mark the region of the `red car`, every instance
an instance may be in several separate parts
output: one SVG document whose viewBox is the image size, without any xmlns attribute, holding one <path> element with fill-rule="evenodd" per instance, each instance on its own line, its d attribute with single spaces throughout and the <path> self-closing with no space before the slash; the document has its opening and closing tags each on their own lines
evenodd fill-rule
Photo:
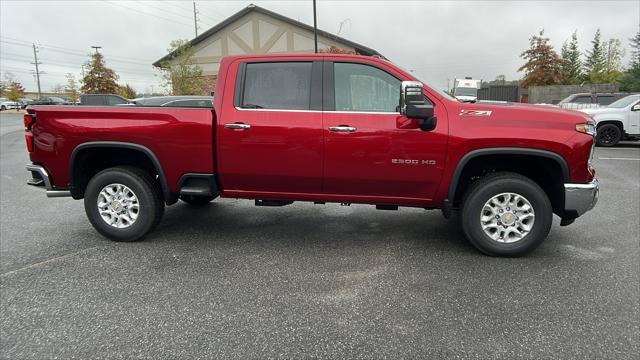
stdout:
<svg viewBox="0 0 640 360">
<path fill-rule="evenodd" d="M 25 117 L 26 142 L 32 164 L 26 168 L 33 174 L 29 184 L 46 188 L 49 197 L 66 196 L 84 200 L 86 214 L 97 231 L 115 241 L 139 240 L 159 223 L 165 207 L 181 200 L 193 205 L 203 205 L 218 196 L 251 199 L 259 206 L 281 206 L 297 201 L 363 203 L 391 211 L 401 206 L 441 209 L 445 217 L 460 211 L 464 234 L 479 250 L 489 255 L 518 256 L 534 249 L 547 237 L 554 213 L 562 219 L 561 225 L 568 225 L 595 205 L 599 188 L 591 162 L 595 123 L 584 114 L 567 110 L 510 103 L 462 103 L 427 86 L 388 61 L 379 58 L 350 55 L 254 55 L 227 57 L 221 61 L 213 109 L 150 107 L 88 107 L 30 106 Z"/>
</svg>

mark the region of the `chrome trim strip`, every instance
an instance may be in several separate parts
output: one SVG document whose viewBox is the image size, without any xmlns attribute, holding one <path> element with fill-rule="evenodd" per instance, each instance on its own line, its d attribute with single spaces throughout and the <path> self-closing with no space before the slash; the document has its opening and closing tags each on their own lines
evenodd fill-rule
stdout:
<svg viewBox="0 0 640 360">
<path fill-rule="evenodd" d="M 235 107 L 236 111 L 247 111 L 270 112 L 290 112 L 313 113 L 328 113 L 351 114 L 382 114 L 380 115 L 386 114 L 400 115 L 400 112 L 373 112 L 351 111 L 333 111 L 311 110 L 303 110 L 281 109 L 254 109 Z"/>
</svg>

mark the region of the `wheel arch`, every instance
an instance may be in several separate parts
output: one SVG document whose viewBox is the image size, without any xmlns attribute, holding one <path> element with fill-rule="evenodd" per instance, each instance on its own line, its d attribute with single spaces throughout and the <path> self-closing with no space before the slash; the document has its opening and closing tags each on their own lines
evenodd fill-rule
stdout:
<svg viewBox="0 0 640 360">
<path fill-rule="evenodd" d="M 617 126 L 621 131 L 623 134 L 624 132 L 624 128 L 623 121 L 619 119 L 608 119 L 604 120 L 599 120 L 596 125 L 596 128 L 598 128 L 604 125 L 612 124 Z"/>
<path fill-rule="evenodd" d="M 545 190 L 550 196 L 554 206 L 554 210 L 561 214 L 564 203 L 564 197 L 561 193 L 564 183 L 570 182 L 570 175 L 569 168 L 565 159 L 559 154 L 549 151 L 531 148 L 500 147 L 502 148 L 490 148 L 473 150 L 465 154 L 460 160 L 456 166 L 449 186 L 447 198 L 452 206 L 455 206 L 462 198 L 469 184 L 461 183 L 462 180 L 467 181 L 466 177 L 470 175 L 466 170 L 485 161 L 493 165 L 496 165 L 496 159 L 510 158 L 511 161 L 517 161 L 517 159 L 529 159 L 536 160 L 536 163 L 542 164 L 553 167 L 549 164 L 554 164 L 561 173 L 554 176 L 549 176 L 547 181 L 542 175 L 533 180 L 539 183 L 544 183 L 548 182 L 550 184 L 540 184 Z M 518 171 L 507 166 L 499 169 L 490 168 L 486 170 L 507 171 Z M 523 166 L 519 169 L 527 168 Z"/>
<path fill-rule="evenodd" d="M 81 174 L 78 170 L 79 162 L 82 162 L 81 154 L 94 150 L 125 150 L 134 152 L 140 154 L 149 162 L 157 174 L 159 183 L 161 187 L 165 202 L 169 204 L 177 201 L 177 197 L 171 194 L 160 162 L 154 152 L 145 146 L 135 143 L 111 141 L 97 141 L 79 144 L 73 150 L 70 157 L 69 168 L 69 178 L 71 194 L 75 199 L 79 199 L 83 197 L 84 188 L 79 177 Z"/>
</svg>

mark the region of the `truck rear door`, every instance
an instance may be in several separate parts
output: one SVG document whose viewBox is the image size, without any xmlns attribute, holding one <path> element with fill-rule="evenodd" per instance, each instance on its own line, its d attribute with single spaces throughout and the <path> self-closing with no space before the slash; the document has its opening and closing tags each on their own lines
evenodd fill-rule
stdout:
<svg viewBox="0 0 640 360">
<path fill-rule="evenodd" d="M 218 160 L 218 176 L 224 192 L 231 195 L 245 195 L 260 197 L 260 193 L 321 193 L 322 175 L 322 139 L 321 84 L 322 62 L 282 60 L 257 61 L 250 59 L 231 64 L 228 76 L 236 80 L 226 82 L 224 94 L 228 94 L 223 100 L 222 111 L 217 122 Z"/>
</svg>

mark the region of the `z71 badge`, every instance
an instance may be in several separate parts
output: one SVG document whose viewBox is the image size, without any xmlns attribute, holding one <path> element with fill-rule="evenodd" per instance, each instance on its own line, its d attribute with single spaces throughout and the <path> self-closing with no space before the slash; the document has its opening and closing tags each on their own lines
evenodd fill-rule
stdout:
<svg viewBox="0 0 640 360">
<path fill-rule="evenodd" d="M 490 116 L 492 112 L 493 111 L 487 110 L 461 110 L 459 114 L 461 116 Z"/>
</svg>

